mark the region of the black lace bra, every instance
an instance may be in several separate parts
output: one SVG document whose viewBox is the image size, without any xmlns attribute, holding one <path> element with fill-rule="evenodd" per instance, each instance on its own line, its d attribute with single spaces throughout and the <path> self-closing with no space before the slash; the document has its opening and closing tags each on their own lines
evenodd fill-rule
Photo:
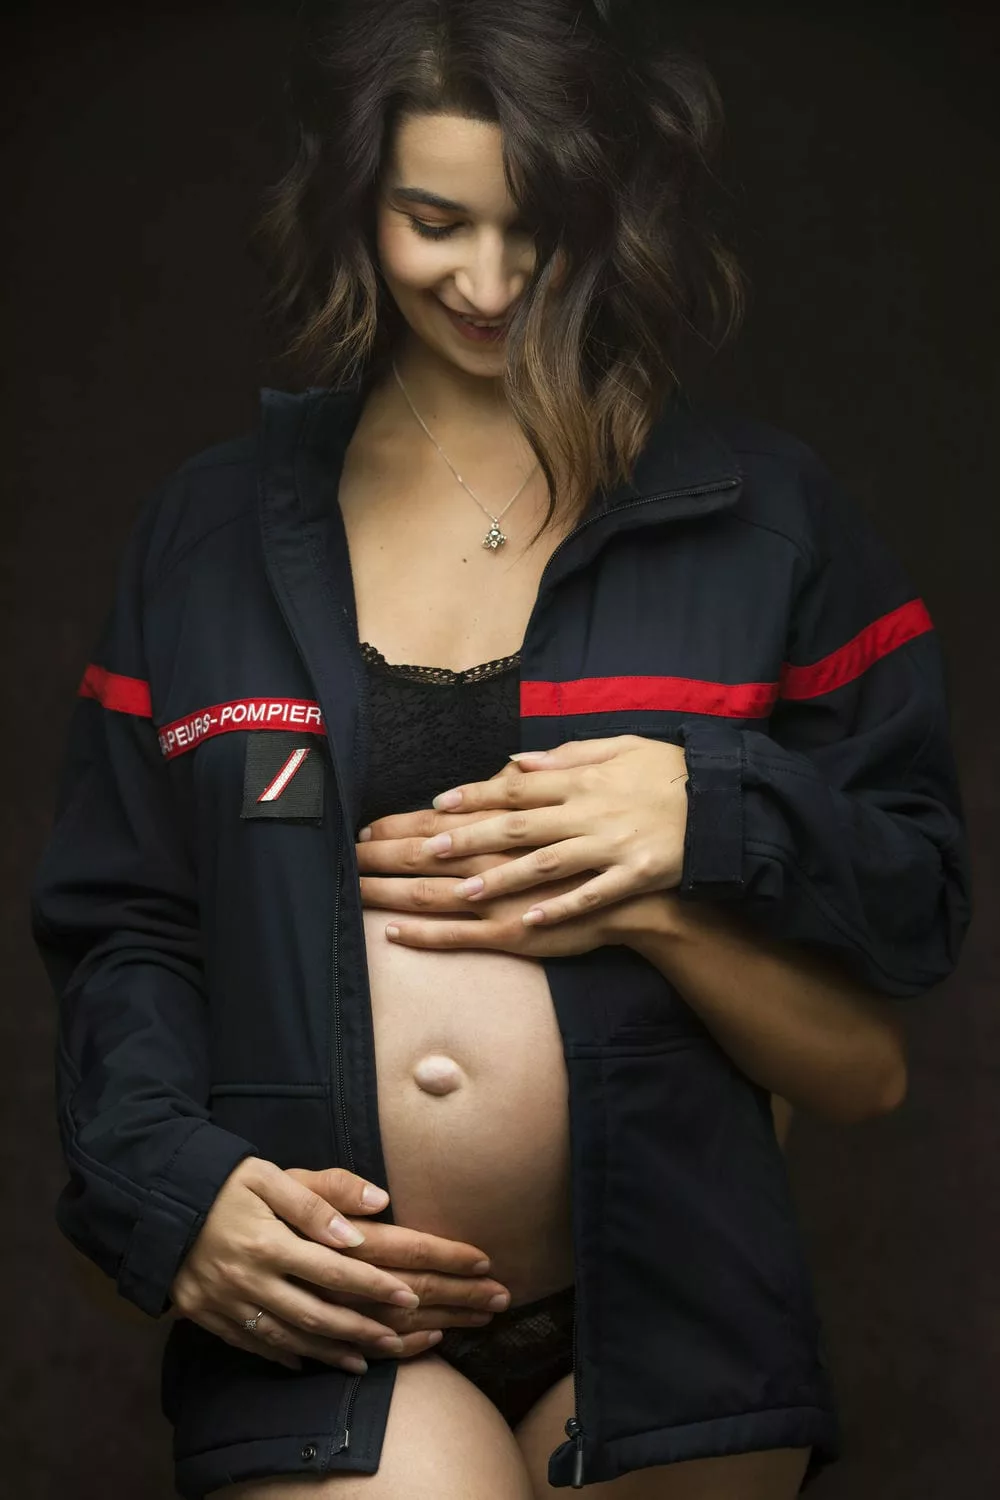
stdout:
<svg viewBox="0 0 1000 1500">
<path fill-rule="evenodd" d="M 433 797 L 458 784 L 489 779 L 503 767 L 509 754 L 519 748 L 519 652 L 457 672 L 440 667 L 389 663 L 371 643 L 360 642 L 361 653 L 368 671 L 370 737 L 367 781 L 362 791 L 360 826 L 384 815 L 430 807 Z"/>
</svg>

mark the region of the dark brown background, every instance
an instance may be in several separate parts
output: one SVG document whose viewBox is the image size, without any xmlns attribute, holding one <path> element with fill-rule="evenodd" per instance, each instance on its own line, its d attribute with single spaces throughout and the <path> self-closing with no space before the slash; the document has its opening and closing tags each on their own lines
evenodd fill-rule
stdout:
<svg viewBox="0 0 1000 1500">
<path fill-rule="evenodd" d="M 978 917 L 958 975 L 935 993 L 907 1004 L 912 1063 L 909 1100 L 895 1116 L 848 1130 L 798 1117 L 789 1152 L 842 1402 L 848 1456 L 815 1485 L 816 1500 L 940 1500 L 1000 1493 L 997 1423 L 1000 1290 L 997 963 L 997 657 L 993 624 L 997 293 L 996 29 L 983 10 L 835 7 L 685 7 L 677 27 L 713 64 L 729 106 L 728 164 L 738 238 L 756 293 L 739 350 L 719 364 L 707 387 L 809 441 L 872 513 L 905 560 L 944 637 L 977 879 Z M 279 64 L 290 33 L 281 6 L 23 8 L 7 40 L 2 171 L 4 272 L 3 451 L 5 802 L 2 1096 L 6 1112 L 2 1272 L 4 1490 L 25 1499 L 171 1495 L 169 1432 L 157 1409 L 157 1359 L 165 1328 L 86 1300 L 51 1216 L 63 1177 L 51 1104 L 52 998 L 28 937 L 25 887 L 46 834 L 63 737 L 78 680 L 108 604 L 117 558 L 139 500 L 186 455 L 250 427 L 259 385 L 281 382 L 260 313 L 261 276 L 245 245 L 259 191 L 281 166 Z"/>
</svg>

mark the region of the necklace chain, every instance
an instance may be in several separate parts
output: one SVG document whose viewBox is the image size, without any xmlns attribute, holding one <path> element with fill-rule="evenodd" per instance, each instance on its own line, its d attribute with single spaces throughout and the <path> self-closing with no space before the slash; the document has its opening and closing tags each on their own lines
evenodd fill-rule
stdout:
<svg viewBox="0 0 1000 1500">
<path fill-rule="evenodd" d="M 441 446 L 433 436 L 414 407 L 393 360 L 392 367 L 396 379 L 411 410 L 425 432 L 437 448 L 457 479 L 492 522 L 482 544 L 485 548 L 496 551 L 505 544 L 507 538 L 501 529 L 499 523 L 505 513 L 522 492 L 538 466 L 537 462 L 505 507 L 497 514 L 492 513 L 477 497 L 451 463 Z"/>
</svg>

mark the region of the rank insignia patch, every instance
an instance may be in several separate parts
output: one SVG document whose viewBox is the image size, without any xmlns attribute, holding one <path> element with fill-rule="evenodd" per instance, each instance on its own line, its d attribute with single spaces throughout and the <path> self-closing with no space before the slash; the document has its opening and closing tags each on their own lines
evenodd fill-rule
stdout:
<svg viewBox="0 0 1000 1500">
<path fill-rule="evenodd" d="M 269 730 L 248 733 L 245 760 L 244 795 L 241 817 L 245 819 L 272 819 L 317 825 L 322 824 L 324 771 L 321 744 L 315 737 L 292 731 Z"/>
</svg>

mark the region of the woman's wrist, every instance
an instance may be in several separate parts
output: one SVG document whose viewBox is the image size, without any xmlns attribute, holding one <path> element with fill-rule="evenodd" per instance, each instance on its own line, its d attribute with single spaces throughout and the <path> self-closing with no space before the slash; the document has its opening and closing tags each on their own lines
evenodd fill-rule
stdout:
<svg viewBox="0 0 1000 1500">
<path fill-rule="evenodd" d="M 647 943 L 682 932 L 685 919 L 682 904 L 674 891 L 648 892 L 609 908 L 610 943 L 628 946 L 641 953 Z"/>
</svg>

